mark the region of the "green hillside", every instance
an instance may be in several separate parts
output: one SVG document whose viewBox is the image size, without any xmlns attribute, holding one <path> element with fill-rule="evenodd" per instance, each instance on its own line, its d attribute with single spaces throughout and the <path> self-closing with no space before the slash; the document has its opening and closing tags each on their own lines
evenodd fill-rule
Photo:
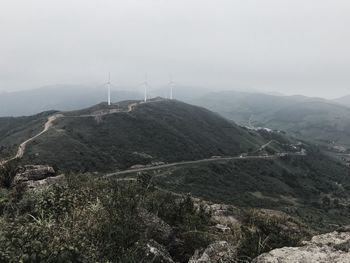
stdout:
<svg viewBox="0 0 350 263">
<path fill-rule="evenodd" d="M 45 112 L 40 114 L 26 117 L 6 117 L 0 118 L 0 159 L 8 158 L 13 155 L 16 151 L 19 144 L 28 138 L 32 137 L 36 134 L 41 130 L 49 115 L 54 112 Z"/>
<path fill-rule="evenodd" d="M 289 156 L 268 160 L 236 160 L 228 162 L 210 163 L 205 163 L 173 169 L 168 173 L 163 173 L 153 179 L 163 188 L 180 193 L 190 193 L 195 196 L 216 202 L 228 203 L 243 207 L 269 208 L 284 211 L 292 215 L 300 217 L 314 227 L 326 230 L 331 224 L 349 224 L 350 208 L 350 185 L 349 168 L 331 160 L 316 150 L 309 148 L 307 156 Z"/>
<path fill-rule="evenodd" d="M 94 117 L 86 117 L 94 110 L 88 109 L 72 113 L 64 113 L 67 117 L 61 118 L 56 121 L 54 127 L 31 143 L 24 157 L 24 162 L 33 163 L 42 163 L 54 165 L 64 170 L 86 170 L 97 171 L 111 170 L 119 168 L 123 169 L 136 164 L 145 164 L 153 162 L 170 162 L 186 160 L 192 160 L 210 157 L 214 155 L 237 155 L 243 152 L 254 151 L 265 140 L 255 133 L 248 131 L 205 109 L 176 101 L 162 100 L 138 105 L 132 112 L 122 112 Z M 100 111 L 106 109 L 106 105 L 100 104 L 92 109 Z M 116 109 L 124 109 L 126 102 L 112 106 Z"/>
</svg>

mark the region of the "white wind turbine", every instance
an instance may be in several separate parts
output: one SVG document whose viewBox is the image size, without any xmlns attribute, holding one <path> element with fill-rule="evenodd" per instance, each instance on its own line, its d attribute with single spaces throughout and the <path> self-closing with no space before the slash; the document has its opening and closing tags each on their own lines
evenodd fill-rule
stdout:
<svg viewBox="0 0 350 263">
<path fill-rule="evenodd" d="M 109 107 L 111 104 L 111 77 L 109 72 L 107 85 L 108 91 L 108 96 L 107 101 Z"/>
<path fill-rule="evenodd" d="M 147 102 L 147 91 L 150 86 L 147 79 L 147 74 L 145 77 L 145 81 L 140 85 L 144 87 L 144 102 Z"/>
<path fill-rule="evenodd" d="M 173 91 L 175 84 L 175 83 L 172 79 L 168 84 L 168 85 L 170 89 L 170 97 L 169 95 L 170 100 L 173 100 Z"/>
</svg>

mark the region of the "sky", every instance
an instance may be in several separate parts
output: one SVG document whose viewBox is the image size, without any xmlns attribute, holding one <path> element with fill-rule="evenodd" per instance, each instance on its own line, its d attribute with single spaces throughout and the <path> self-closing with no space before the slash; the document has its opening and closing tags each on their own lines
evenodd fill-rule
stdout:
<svg viewBox="0 0 350 263">
<path fill-rule="evenodd" d="M 13 91 L 59 84 L 97 84 L 105 82 L 110 71 L 114 84 L 122 86 L 136 86 L 143 82 L 146 74 L 150 84 L 154 86 L 164 85 L 171 79 L 182 85 L 209 87 L 216 90 L 239 89 L 252 89 L 262 91 L 272 91 L 288 94 L 300 94 L 333 98 L 350 94 L 350 1 L 344 0 L 164 0 L 0 0 L 0 91 Z"/>
</svg>

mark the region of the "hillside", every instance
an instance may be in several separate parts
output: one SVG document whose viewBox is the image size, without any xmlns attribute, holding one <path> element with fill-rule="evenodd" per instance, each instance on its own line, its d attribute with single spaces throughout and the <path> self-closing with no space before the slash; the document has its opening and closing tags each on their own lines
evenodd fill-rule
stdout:
<svg viewBox="0 0 350 263">
<path fill-rule="evenodd" d="M 252 93 L 245 93 L 230 91 L 209 94 L 193 101 L 194 104 L 203 106 L 209 109 L 219 113 L 225 117 L 245 126 L 265 127 L 282 130 L 299 138 L 310 140 L 319 144 L 325 144 L 329 146 L 341 146 L 350 147 L 350 135 L 349 131 L 350 123 L 350 108 L 319 98 L 312 98 L 300 96 L 276 96 L 264 94 Z"/>
<path fill-rule="evenodd" d="M 113 105 L 109 110 L 106 104 L 100 104 L 88 109 L 71 112 L 63 112 L 61 117 L 54 121 L 53 126 L 45 133 L 31 142 L 27 148 L 23 158 L 24 163 L 42 163 L 54 165 L 64 170 L 84 170 L 97 171 L 123 169 L 138 164 L 147 164 L 157 162 L 170 162 L 206 158 L 217 155 L 237 155 L 243 152 L 253 151 L 266 141 L 255 133 L 242 128 L 216 114 L 205 109 L 177 101 L 161 100 L 138 105 L 127 110 L 134 102 L 124 102 Z"/>
<path fill-rule="evenodd" d="M 26 117 L 6 117 L 0 118 L 0 159 L 4 159 L 9 157 L 14 154 L 18 145 L 25 140 L 33 136 L 39 132 L 46 121 L 48 116 L 54 112 L 45 112 L 43 113 Z"/>
<path fill-rule="evenodd" d="M 313 227 L 324 230 L 332 229 L 332 224 L 350 224 L 349 215 L 350 187 L 349 168 L 333 161 L 311 147 L 306 156 L 287 156 L 268 160 L 260 159 L 235 160 L 227 162 L 205 163 L 171 169 L 168 173 L 162 172 L 153 180 L 163 188 L 180 193 L 190 193 L 195 196 L 216 202 L 232 204 L 241 207 L 265 208 L 283 211 L 293 216 L 299 217 Z"/>
<path fill-rule="evenodd" d="M 328 143 L 350 147 L 350 108 L 323 102 L 308 102 L 306 103 L 301 103 L 288 107 L 286 107 L 276 112 L 268 119 L 262 122 L 262 124 L 270 127 L 283 129 L 296 136 L 307 138 L 319 143 Z"/>
</svg>

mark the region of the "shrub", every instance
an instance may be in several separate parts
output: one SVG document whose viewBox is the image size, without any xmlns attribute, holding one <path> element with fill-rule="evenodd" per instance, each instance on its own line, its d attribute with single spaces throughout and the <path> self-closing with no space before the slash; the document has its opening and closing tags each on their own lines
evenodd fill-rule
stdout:
<svg viewBox="0 0 350 263">
<path fill-rule="evenodd" d="M 13 180 L 18 171 L 17 161 L 11 161 L 2 166 L 0 166 L 0 187 L 2 188 L 6 188 L 8 189 L 12 187 Z"/>
</svg>

